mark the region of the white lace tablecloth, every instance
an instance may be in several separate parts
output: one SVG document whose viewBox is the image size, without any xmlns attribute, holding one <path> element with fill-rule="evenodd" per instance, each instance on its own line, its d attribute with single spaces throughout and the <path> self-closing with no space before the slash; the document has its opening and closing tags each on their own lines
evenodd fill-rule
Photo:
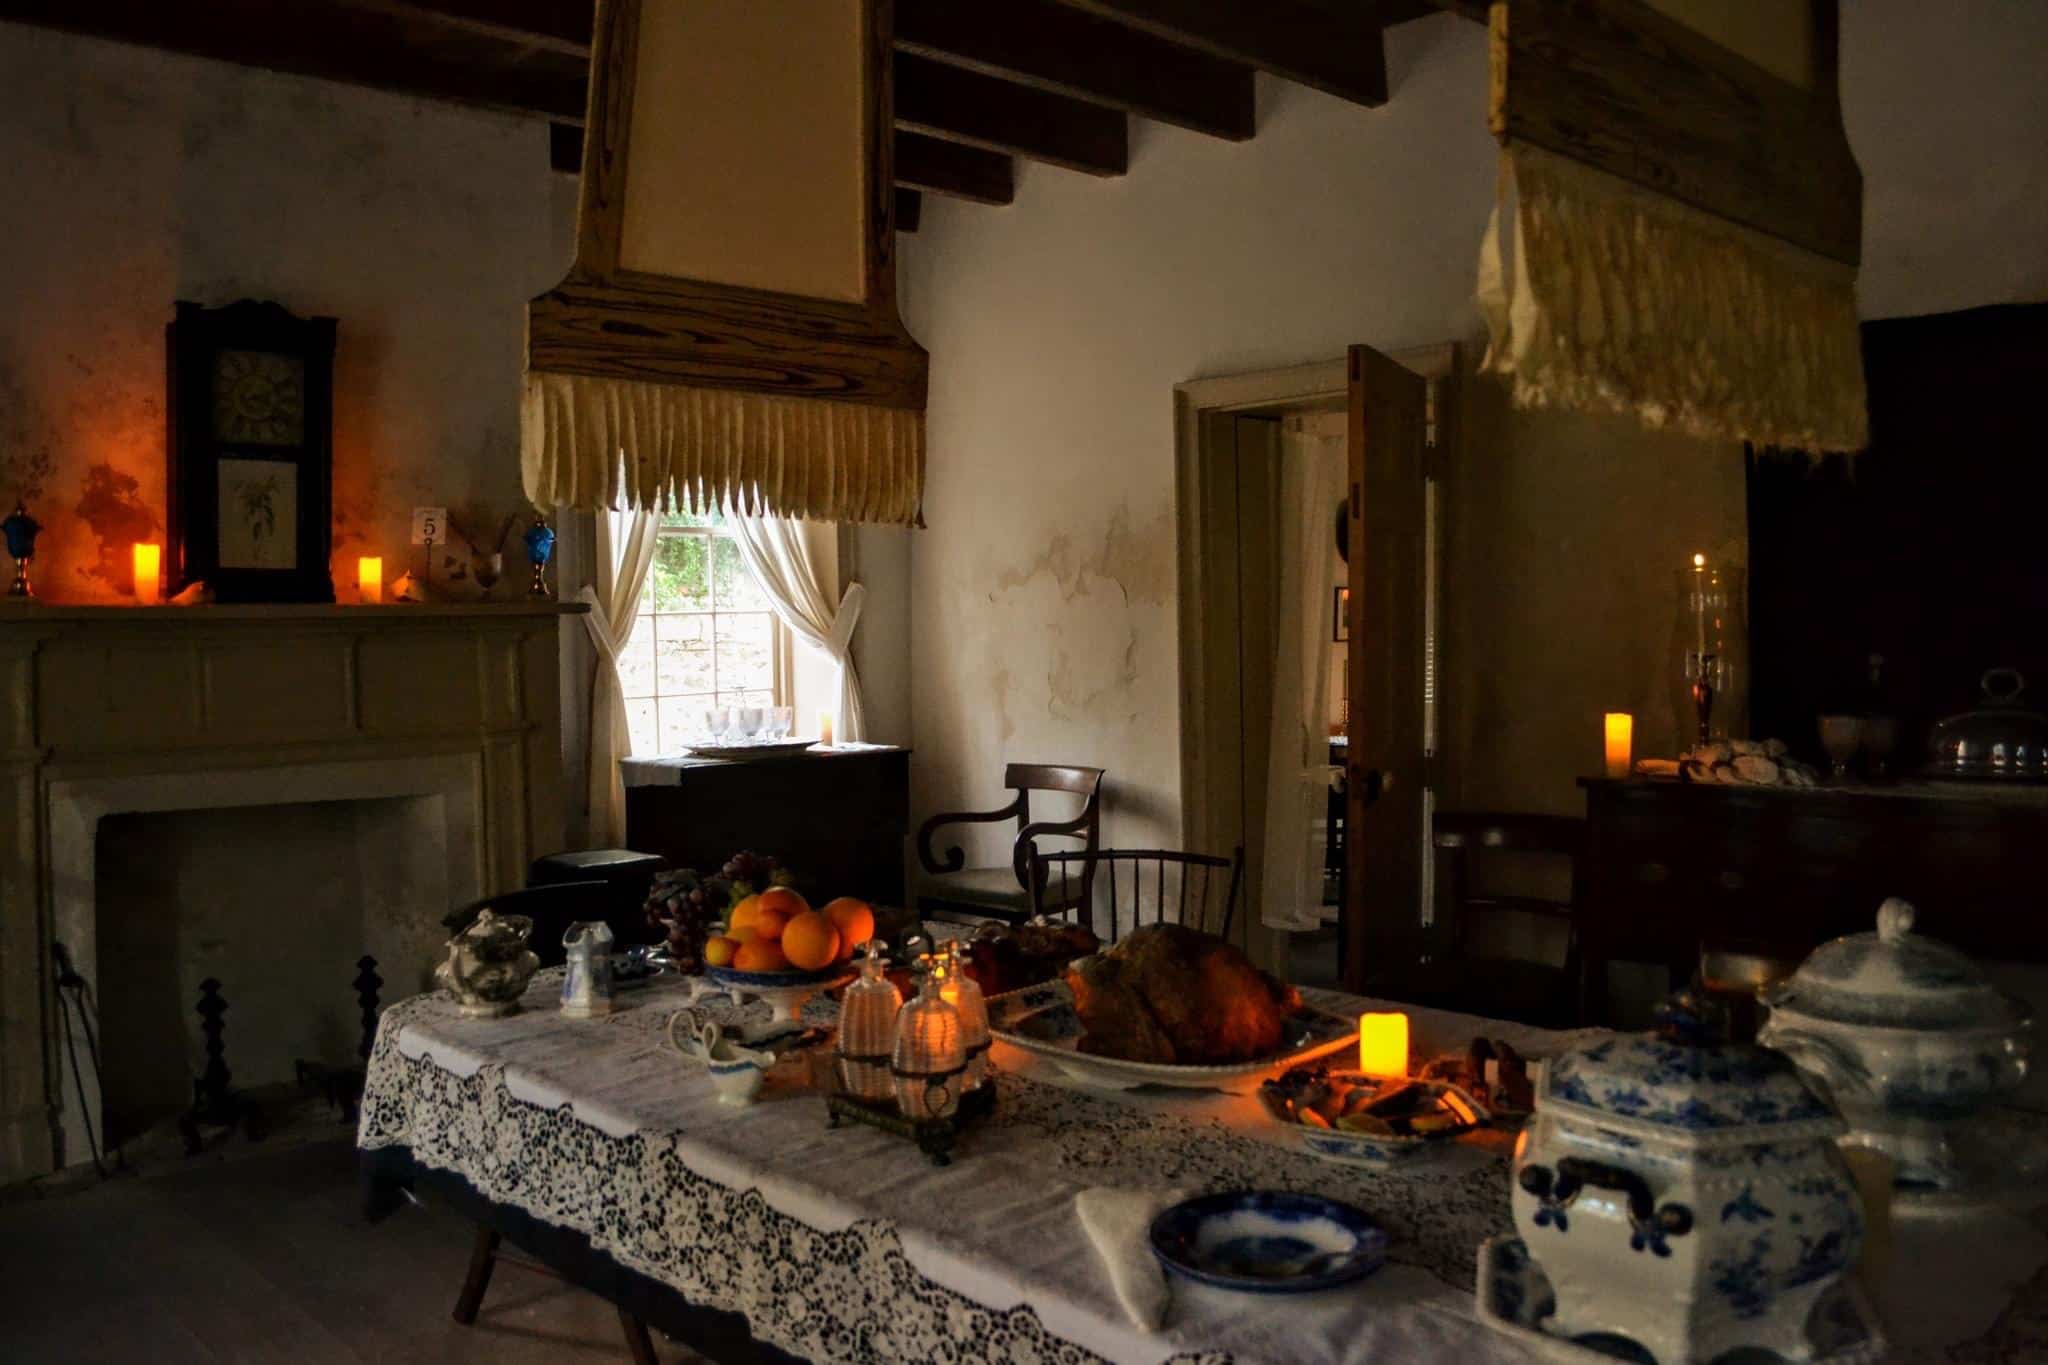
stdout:
<svg viewBox="0 0 2048 1365">
<path fill-rule="evenodd" d="M 664 1045 L 665 1019 L 689 1000 L 684 982 L 668 980 L 623 995 L 623 1009 L 599 1020 L 567 1021 L 557 1011 L 559 973 L 541 973 L 515 1016 L 465 1020 L 443 994 L 420 995 L 387 1011 L 370 1060 L 358 1139 L 363 1150 L 402 1146 L 418 1164 L 459 1175 L 485 1197 L 586 1236 L 595 1249 L 704 1306 L 744 1314 L 756 1338 L 811 1361 L 1202 1362 L 1206 1365 L 1321 1365 L 1326 1362 L 1522 1362 L 1538 1358 L 1480 1325 L 1472 1305 L 1475 1249 L 1485 1237 L 1509 1229 L 1506 1138 L 1490 1133 L 1449 1145 L 1412 1166 L 1379 1172 L 1328 1163 L 1289 1146 L 1259 1108 L 1248 1080 L 1224 1092 L 1099 1092 L 1075 1088 L 1034 1058 L 997 1043 L 998 1112 L 963 1136 L 952 1166 L 933 1168 L 909 1142 L 860 1125 L 830 1129 L 821 1095 L 778 1074 L 750 1109 L 720 1107 L 703 1068 Z M 1198 1191 L 1250 1187 L 1308 1190 L 1351 1202 L 1378 1216 L 1393 1237 L 1388 1265 L 1364 1282 L 1315 1294 L 1284 1298 L 1226 1293 L 1173 1279 L 1171 1309 L 1157 1334 L 1132 1327 L 1074 1213 L 1073 1195 L 1090 1186 Z M 1475 1034 L 1508 1039 L 1529 1056 L 1551 1053 L 1571 1037 L 1473 1017 L 1410 1009 L 1417 1059 L 1461 1048 Z M 1354 1013 L 1375 1002 L 1309 991 L 1312 1003 Z"/>
</svg>

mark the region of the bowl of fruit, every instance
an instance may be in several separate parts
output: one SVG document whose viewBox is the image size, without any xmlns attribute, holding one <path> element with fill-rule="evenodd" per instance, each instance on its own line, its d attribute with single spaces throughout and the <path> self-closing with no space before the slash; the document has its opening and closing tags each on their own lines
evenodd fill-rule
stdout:
<svg viewBox="0 0 2048 1365">
<path fill-rule="evenodd" d="M 1312 1064 L 1291 1069 L 1262 1083 L 1258 1096 L 1270 1115 L 1296 1134 L 1303 1147 L 1314 1155 L 1342 1162 L 1378 1166 L 1409 1159 L 1441 1142 L 1480 1127 L 1489 1117 L 1486 1107 L 1461 1087 L 1447 1082 L 1379 1077 Z"/>
</svg>

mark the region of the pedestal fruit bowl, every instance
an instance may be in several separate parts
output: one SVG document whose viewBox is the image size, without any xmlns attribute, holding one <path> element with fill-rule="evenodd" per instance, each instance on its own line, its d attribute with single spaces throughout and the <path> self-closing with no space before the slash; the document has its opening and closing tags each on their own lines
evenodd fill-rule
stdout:
<svg viewBox="0 0 2048 1365">
<path fill-rule="evenodd" d="M 1739 1348 L 1765 1349 L 1791 1361 L 1812 1358 L 1806 1323 L 1815 1303 L 1853 1263 L 1861 1247 L 1863 1216 L 1855 1185 L 1834 1141 L 1846 1126 L 1785 1057 L 1761 1048 L 1729 1042 L 1717 1008 L 1702 993 L 1685 992 L 1663 1007 L 1657 1032 L 1613 1037 L 1563 1053 L 1547 1065 L 1537 1087 L 1535 1116 L 1517 1144 L 1511 1195 L 1516 1230 L 1555 1291 L 1556 1310 L 1541 1326 L 1554 1337 L 1625 1337 L 1666 1365 L 1708 1362 Z"/>
<path fill-rule="evenodd" d="M 1787 1055 L 1831 1094 L 1859 1143 L 1877 1148 L 1894 1160 L 1897 1183 L 1906 1188 L 1960 1189 L 1972 1183 L 1970 1164 L 1960 1159 L 1953 1140 L 1967 1120 L 2019 1085 L 2027 1075 L 2032 1029 L 2028 1007 L 1992 987 L 1965 954 L 1914 932 L 1914 906 L 1894 897 L 1879 907 L 1876 931 L 1846 936 L 1818 947 L 1789 980 L 1762 993 L 1769 1012 L 1758 1041 Z"/>
</svg>

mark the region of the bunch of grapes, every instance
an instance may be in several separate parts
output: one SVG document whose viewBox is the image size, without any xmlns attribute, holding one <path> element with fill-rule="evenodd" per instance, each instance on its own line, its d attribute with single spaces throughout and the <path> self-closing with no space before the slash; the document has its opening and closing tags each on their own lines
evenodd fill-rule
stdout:
<svg viewBox="0 0 2048 1365">
<path fill-rule="evenodd" d="M 668 950 L 678 970 L 693 975 L 703 969 L 703 950 L 713 924 L 723 913 L 725 905 L 721 889 L 704 880 L 693 869 L 672 869 L 655 875 L 644 909 L 650 925 L 665 930 Z"/>
<path fill-rule="evenodd" d="M 732 856 L 721 869 L 717 880 L 725 884 L 734 903 L 747 895 L 757 893 L 775 885 L 793 885 L 795 878 L 774 856 L 742 851 Z"/>
</svg>

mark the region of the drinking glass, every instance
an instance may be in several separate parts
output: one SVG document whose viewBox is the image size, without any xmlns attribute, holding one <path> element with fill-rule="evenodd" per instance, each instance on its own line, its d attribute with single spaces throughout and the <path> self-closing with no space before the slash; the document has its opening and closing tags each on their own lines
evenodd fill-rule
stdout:
<svg viewBox="0 0 2048 1365">
<path fill-rule="evenodd" d="M 770 716 L 769 734 L 772 738 L 780 740 L 788 737 L 793 726 L 794 707 L 778 706 L 771 709 Z"/>
<path fill-rule="evenodd" d="M 1821 743 L 1833 763 L 1833 776 L 1838 783 L 1847 779 L 1848 763 L 1854 758 L 1862 743 L 1862 718 L 1858 716 L 1831 715 L 1818 718 Z"/>
<path fill-rule="evenodd" d="M 706 709 L 704 713 L 705 730 L 714 744 L 724 743 L 731 729 L 732 717 L 730 708 L 714 706 Z"/>
<path fill-rule="evenodd" d="M 758 706 L 736 708 L 741 736 L 746 741 L 754 740 L 762 735 L 766 722 L 766 709 Z"/>
<path fill-rule="evenodd" d="M 1870 776 L 1875 779 L 1882 779 L 1888 776 L 1889 760 L 1896 746 L 1897 730 L 1897 717 L 1889 715 L 1873 715 L 1864 718 L 1861 735 L 1863 748 L 1869 759 Z"/>
</svg>

